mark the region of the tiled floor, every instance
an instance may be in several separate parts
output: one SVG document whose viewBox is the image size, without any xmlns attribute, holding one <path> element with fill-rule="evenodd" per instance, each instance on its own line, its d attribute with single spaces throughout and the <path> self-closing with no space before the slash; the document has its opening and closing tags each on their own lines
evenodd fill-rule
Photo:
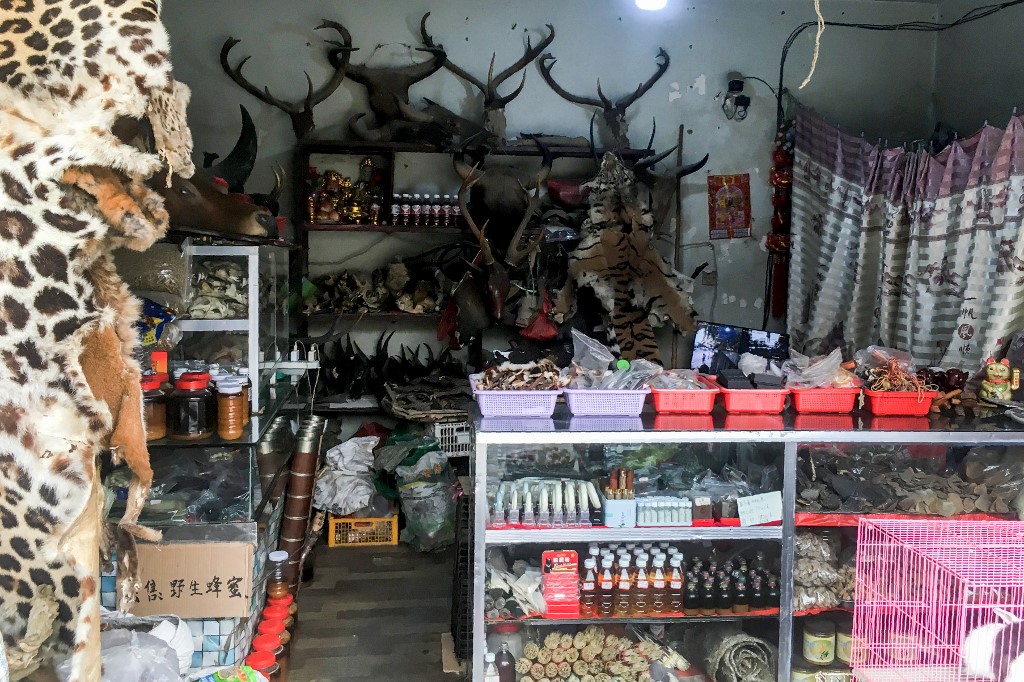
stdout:
<svg viewBox="0 0 1024 682">
<path fill-rule="evenodd" d="M 300 617 L 299 628 L 290 659 L 289 682 L 333 682 L 339 680 L 362 682 L 389 680 L 405 682 L 458 682 L 459 677 L 442 673 L 440 645 L 441 634 L 449 630 L 453 553 L 421 554 L 404 545 L 393 547 L 354 549 L 317 547 L 315 580 L 303 587 L 299 597 Z"/>
</svg>

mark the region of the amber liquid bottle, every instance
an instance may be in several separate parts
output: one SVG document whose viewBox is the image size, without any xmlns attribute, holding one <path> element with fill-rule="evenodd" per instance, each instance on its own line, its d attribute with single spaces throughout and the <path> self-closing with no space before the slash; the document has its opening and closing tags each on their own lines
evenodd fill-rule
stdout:
<svg viewBox="0 0 1024 682">
<path fill-rule="evenodd" d="M 597 603 L 597 615 L 601 618 L 606 618 L 611 617 L 614 611 L 615 577 L 613 566 L 614 562 L 610 557 L 602 561 L 600 574 L 598 582 Z"/>
<path fill-rule="evenodd" d="M 583 618 L 598 618 L 598 592 L 596 562 L 594 558 L 587 558 L 584 564 L 585 568 L 585 574 L 580 586 L 580 616 Z"/>
<path fill-rule="evenodd" d="M 651 581 L 651 612 L 660 615 L 668 612 L 668 593 L 667 591 L 668 581 L 666 577 L 664 567 L 665 563 L 663 557 L 660 556 L 654 560 Z"/>
<path fill-rule="evenodd" d="M 681 567 L 682 559 L 678 554 L 670 559 L 671 569 L 668 584 L 668 608 L 669 612 L 676 614 L 683 612 L 684 604 L 684 597 L 683 574 Z"/>
<path fill-rule="evenodd" d="M 637 567 L 635 573 L 632 604 L 632 610 L 633 615 L 647 615 L 651 610 L 650 599 L 651 584 L 647 566 L 647 560 L 644 554 L 637 559 Z"/>
<path fill-rule="evenodd" d="M 626 556 L 619 559 L 619 568 L 615 586 L 614 609 L 612 614 L 616 617 L 626 617 L 630 615 L 632 608 L 632 587 L 629 565 L 629 560 Z"/>
</svg>

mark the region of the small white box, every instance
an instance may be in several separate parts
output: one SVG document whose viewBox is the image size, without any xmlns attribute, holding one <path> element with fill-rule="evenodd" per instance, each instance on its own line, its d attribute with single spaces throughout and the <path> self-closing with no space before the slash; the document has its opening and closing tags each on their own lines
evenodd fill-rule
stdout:
<svg viewBox="0 0 1024 682">
<path fill-rule="evenodd" d="M 636 528 L 637 514 L 636 500 L 609 500 L 602 493 L 603 517 L 605 526 L 611 528 Z"/>
</svg>

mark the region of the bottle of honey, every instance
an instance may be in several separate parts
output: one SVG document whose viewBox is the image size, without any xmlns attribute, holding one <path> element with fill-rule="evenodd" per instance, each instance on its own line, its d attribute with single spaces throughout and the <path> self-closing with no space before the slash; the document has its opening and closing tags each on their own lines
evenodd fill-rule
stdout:
<svg viewBox="0 0 1024 682">
<path fill-rule="evenodd" d="M 650 601 L 652 613 L 660 615 L 668 612 L 668 597 L 667 588 L 668 582 L 664 571 L 665 562 L 664 557 L 660 555 L 654 559 L 651 580 L 651 597 Z"/>
<path fill-rule="evenodd" d="M 632 609 L 632 582 L 629 567 L 630 562 L 628 557 L 623 556 L 619 559 L 618 566 L 618 572 L 615 585 L 613 616 L 618 617 L 625 617 L 629 616 Z"/>
<path fill-rule="evenodd" d="M 650 611 L 650 598 L 651 584 L 648 572 L 646 555 L 640 555 L 637 560 L 634 584 L 633 582 L 632 613 L 635 615 L 647 615 Z"/>
<path fill-rule="evenodd" d="M 601 618 L 606 618 L 611 617 L 614 611 L 615 581 L 614 562 L 611 557 L 603 558 L 598 581 L 597 600 L 597 615 Z"/>
<path fill-rule="evenodd" d="M 598 592 L 596 562 L 595 558 L 589 558 L 584 561 L 585 573 L 580 586 L 580 616 L 583 618 L 598 618 Z"/>
</svg>

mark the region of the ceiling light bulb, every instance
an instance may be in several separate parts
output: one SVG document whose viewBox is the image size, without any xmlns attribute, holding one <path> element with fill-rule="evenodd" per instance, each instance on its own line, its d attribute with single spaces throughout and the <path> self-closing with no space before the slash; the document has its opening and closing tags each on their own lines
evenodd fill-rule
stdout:
<svg viewBox="0 0 1024 682">
<path fill-rule="evenodd" d="M 654 11 L 663 9 L 668 5 L 668 0 L 635 0 L 636 6 L 642 10 Z"/>
</svg>

